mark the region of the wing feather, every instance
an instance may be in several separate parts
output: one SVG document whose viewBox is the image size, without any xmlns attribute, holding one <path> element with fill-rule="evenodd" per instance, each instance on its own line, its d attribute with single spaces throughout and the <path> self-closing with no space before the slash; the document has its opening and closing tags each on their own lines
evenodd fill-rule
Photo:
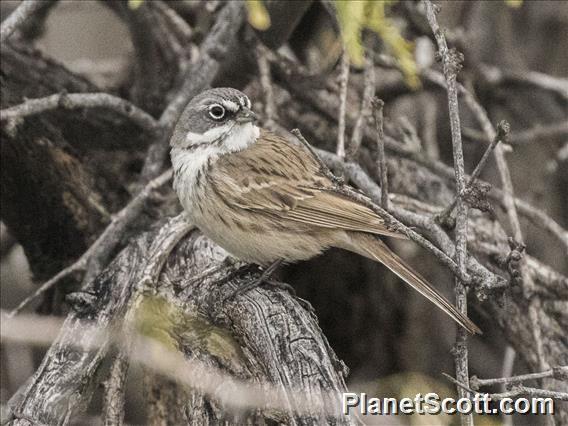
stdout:
<svg viewBox="0 0 568 426">
<path fill-rule="evenodd" d="M 321 227 L 365 232 L 402 238 L 407 238 L 386 225 L 385 221 L 370 208 L 335 191 L 333 183 L 321 172 L 319 164 L 304 147 L 294 145 L 283 138 L 263 130 L 256 143 L 244 150 L 221 157 L 213 166 L 210 174 L 217 191 L 230 204 L 247 210 L 258 211 L 275 216 L 280 220 L 288 220 Z"/>
</svg>

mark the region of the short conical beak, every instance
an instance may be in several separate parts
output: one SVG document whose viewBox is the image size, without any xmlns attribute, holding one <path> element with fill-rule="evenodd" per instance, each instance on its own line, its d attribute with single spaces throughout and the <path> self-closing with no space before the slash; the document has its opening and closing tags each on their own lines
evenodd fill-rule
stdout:
<svg viewBox="0 0 568 426">
<path fill-rule="evenodd" d="M 236 115 L 236 121 L 239 123 L 256 122 L 258 119 L 257 115 L 251 110 L 245 107 L 242 107 L 238 112 Z"/>
</svg>

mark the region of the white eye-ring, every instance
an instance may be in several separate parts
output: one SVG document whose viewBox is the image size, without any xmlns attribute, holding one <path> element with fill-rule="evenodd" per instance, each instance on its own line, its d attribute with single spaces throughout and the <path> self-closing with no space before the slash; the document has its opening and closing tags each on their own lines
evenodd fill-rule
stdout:
<svg viewBox="0 0 568 426">
<path fill-rule="evenodd" d="M 208 109 L 209 115 L 215 120 L 220 120 L 225 116 L 226 112 L 225 108 L 221 105 L 217 104 L 212 104 Z"/>
</svg>

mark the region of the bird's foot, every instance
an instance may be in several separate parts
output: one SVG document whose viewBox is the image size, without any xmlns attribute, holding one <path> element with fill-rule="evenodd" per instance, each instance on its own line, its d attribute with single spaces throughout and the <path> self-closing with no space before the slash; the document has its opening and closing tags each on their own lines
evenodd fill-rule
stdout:
<svg viewBox="0 0 568 426">
<path fill-rule="evenodd" d="M 296 292 L 293 286 L 287 283 L 282 282 L 277 280 L 267 279 L 261 284 L 266 284 L 279 289 L 286 291 L 292 295 L 292 296 L 296 297 Z"/>
<path fill-rule="evenodd" d="M 264 269 L 259 277 L 250 280 L 244 284 L 238 287 L 229 294 L 224 300 L 229 300 L 240 294 L 243 294 L 266 283 L 268 284 L 275 285 L 280 288 L 284 288 L 284 286 L 288 286 L 285 288 L 289 291 L 291 287 L 287 284 L 278 282 L 270 279 L 272 275 L 280 265 L 282 261 L 277 260 Z M 249 268 L 246 272 L 250 271 L 250 267 L 253 265 L 247 265 L 243 268 Z"/>
</svg>

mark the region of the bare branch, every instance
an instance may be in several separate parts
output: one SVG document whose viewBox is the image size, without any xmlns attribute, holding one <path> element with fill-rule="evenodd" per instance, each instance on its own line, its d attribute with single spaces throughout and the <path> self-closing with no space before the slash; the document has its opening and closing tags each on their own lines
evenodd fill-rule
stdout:
<svg viewBox="0 0 568 426">
<path fill-rule="evenodd" d="M 10 312 L 9 316 L 12 317 L 16 315 L 31 302 L 36 299 L 47 291 L 55 286 L 63 279 L 75 273 L 84 271 L 86 266 L 86 259 L 82 256 L 80 259 L 68 267 L 62 270 L 35 290 L 32 294 L 28 296 L 15 308 Z"/>
<path fill-rule="evenodd" d="M 525 396 L 548 398 L 550 398 L 561 401 L 568 401 L 568 393 L 527 387 L 521 386 L 517 386 L 510 391 L 501 393 L 483 394 L 472 389 L 464 385 L 451 376 L 445 373 L 441 374 L 461 389 L 473 394 L 483 395 L 487 395 L 488 398 L 492 400 L 501 400 L 507 398 L 513 398 Z"/>
<path fill-rule="evenodd" d="M 320 167 L 320 171 L 321 171 L 331 180 L 337 185 L 341 185 L 343 183 L 343 179 L 338 177 L 333 174 L 329 168 L 325 163 L 320 157 L 316 151 L 302 135 L 299 129 L 294 129 L 289 133 L 292 133 L 310 153 L 317 161 Z"/>
<path fill-rule="evenodd" d="M 510 129 L 509 124 L 505 121 L 501 121 L 498 125 L 498 130 L 497 134 L 485 151 L 479 162 L 470 176 L 465 190 L 466 192 L 474 185 L 476 180 L 479 176 L 485 165 L 490 155 L 499 142 L 503 142 L 506 143 Z M 466 193 L 456 196 L 451 204 L 442 212 L 438 215 L 438 219 L 443 223 L 447 222 L 451 214 L 457 203 L 458 197 L 463 197 Z"/>
<path fill-rule="evenodd" d="M 317 154 L 332 168 L 343 166 L 346 177 L 369 196 L 374 203 L 369 203 L 367 198 L 356 192 L 352 191 L 350 194 L 375 211 L 382 217 L 387 218 L 394 226 L 411 239 L 430 252 L 451 270 L 453 274 L 469 285 L 474 285 L 489 291 L 505 287 L 507 282 L 502 278 L 488 271 L 471 256 L 468 260 L 468 266 L 477 277 L 472 277 L 468 274 L 463 274 L 453 259 L 455 252 L 455 246 L 449 237 L 430 217 L 417 214 L 391 204 L 392 214 L 379 207 L 381 195 L 379 187 L 357 163 L 345 163 L 336 155 L 327 151 L 318 149 Z M 436 242 L 441 248 L 437 247 L 424 237 L 413 230 L 409 226 L 422 228 L 433 236 Z"/>
<path fill-rule="evenodd" d="M 388 174 L 384 143 L 383 116 L 383 112 L 384 102 L 380 99 L 374 97 L 373 103 L 375 123 L 377 135 L 377 141 L 378 163 L 380 180 L 381 190 L 381 205 L 385 210 L 389 211 L 388 184 Z"/>
<path fill-rule="evenodd" d="M 364 86 L 359 113 L 353 127 L 351 140 L 349 145 L 346 150 L 347 157 L 350 159 L 355 158 L 361 144 L 364 132 L 364 127 L 366 124 L 368 117 L 371 116 L 373 109 L 372 103 L 375 95 L 375 85 L 376 87 L 374 64 L 372 60 L 368 55 L 365 59 Z"/>
<path fill-rule="evenodd" d="M 341 58 L 340 73 L 338 78 L 339 88 L 339 102 L 338 119 L 337 142 L 336 152 L 339 157 L 344 158 L 346 153 L 345 146 L 346 111 L 347 97 L 347 92 L 350 69 L 350 64 L 347 52 L 344 52 Z"/>
<path fill-rule="evenodd" d="M 512 219 L 511 224 L 514 229 L 521 229 L 512 223 L 518 224 L 518 216 L 516 221 L 511 215 L 515 215 L 516 208 L 531 221 L 542 228 L 547 230 L 553 235 L 566 247 L 568 253 L 568 232 L 541 210 L 508 193 L 505 187 L 501 190 L 493 189 L 493 194 L 489 194 L 490 197 L 502 203 L 509 215 Z M 471 93 L 460 84 L 458 84 L 458 89 L 466 104 L 475 117 L 482 128 L 487 140 L 494 140 L 496 132 L 488 117 L 486 112 Z M 422 76 L 434 83 L 445 88 L 446 84 L 442 75 L 434 70 L 424 70 Z M 505 162 L 503 149 L 498 146 L 495 150 L 495 156 L 503 157 Z M 442 167 L 437 167 L 437 170 L 442 171 Z M 506 181 L 506 176 L 502 176 Z M 511 197 L 513 205 L 511 207 Z M 506 169 L 501 168 L 502 172 Z"/>
<path fill-rule="evenodd" d="M 486 64 L 482 64 L 479 69 L 487 81 L 493 85 L 497 85 L 510 82 L 517 83 L 526 84 L 556 93 L 562 96 L 564 100 L 568 100 L 568 79 L 564 78 L 556 77 L 546 74 L 540 72 L 523 70 L 522 72 L 518 72 L 500 69 L 494 66 Z"/>
<path fill-rule="evenodd" d="M 560 141 L 568 137 L 568 121 L 557 122 L 544 124 L 537 124 L 530 128 L 523 130 L 512 132 L 507 140 L 506 144 L 514 146 L 527 145 L 533 143 L 539 143 L 539 141 Z M 482 132 L 469 128 L 464 128 L 463 131 L 464 137 L 481 142 L 487 141 L 487 136 Z"/>
<path fill-rule="evenodd" d="M 528 314 L 532 323 L 531 331 L 536 351 L 536 357 L 538 361 L 538 368 L 541 370 L 546 370 L 548 365 L 545 359 L 540 320 L 538 314 L 541 304 L 540 298 L 531 297 L 534 292 L 535 286 L 532 276 L 529 274 L 525 258 L 524 257 L 518 262 L 520 270 L 526 299 L 529 300 Z M 494 154 L 502 186 L 503 196 L 503 202 L 513 233 L 516 244 L 525 245 L 516 206 L 518 204 L 515 200 L 512 181 L 502 145 L 497 145 L 494 150 Z M 470 92 L 462 86 L 458 84 L 458 89 L 463 97 L 464 101 L 472 112 L 486 135 L 488 140 L 492 140 L 498 135 L 488 117 L 487 113 Z M 445 85 L 435 73 L 431 72 L 427 72 L 431 80 L 435 80 L 437 84 Z M 562 236 L 568 247 L 568 234 L 565 230 Z"/>
<path fill-rule="evenodd" d="M 568 380 L 568 367 L 564 366 L 555 367 L 543 372 L 533 373 L 509 377 L 505 377 L 489 379 L 480 379 L 476 376 L 472 376 L 470 380 L 470 385 L 473 390 L 479 390 L 480 387 L 485 386 L 489 386 L 497 384 L 501 384 L 510 385 L 527 381 L 545 378 L 554 378 L 561 381 L 565 381 Z"/>
<path fill-rule="evenodd" d="M 170 181 L 173 173 L 172 169 L 168 169 L 159 176 L 147 183 L 143 189 L 133 198 L 129 202 L 122 210 L 115 214 L 112 221 L 84 255 L 88 260 L 87 272 L 83 280 L 84 282 L 88 282 L 98 275 L 104 266 L 110 259 L 113 250 L 123 237 L 127 229 L 134 220 L 142 213 L 147 201 L 154 195 L 156 190 Z"/>
<path fill-rule="evenodd" d="M 153 196 L 155 191 L 170 180 L 172 177 L 172 170 L 170 169 L 161 175 L 148 183 L 122 210 L 115 214 L 111 222 L 98 238 L 80 258 L 74 263 L 57 274 L 38 288 L 29 296 L 20 303 L 15 309 L 10 312 L 10 316 L 15 316 L 26 306 L 31 302 L 51 288 L 58 284 L 62 279 L 76 272 L 88 270 L 83 279 L 84 283 L 92 280 L 101 270 L 113 251 L 114 248 L 123 237 L 125 232 L 128 227 L 142 212 L 146 202 Z"/>
<path fill-rule="evenodd" d="M 261 86 L 263 90 L 264 98 L 265 126 L 270 129 L 274 125 L 274 121 L 276 117 L 276 109 L 274 99 L 273 89 L 271 79 L 270 63 L 267 56 L 268 49 L 259 42 L 256 45 L 257 64 L 259 71 L 259 78 Z"/>
<path fill-rule="evenodd" d="M 230 2 L 226 4 L 218 15 L 214 24 L 201 46 L 199 60 L 191 66 L 187 73 L 187 77 L 184 82 L 177 95 L 163 112 L 160 118 L 160 123 L 170 128 L 174 126 L 179 116 L 190 99 L 205 88 L 212 82 L 218 71 L 221 63 L 227 53 L 229 42 L 235 36 L 243 21 L 244 16 L 242 3 L 237 2 Z"/>
<path fill-rule="evenodd" d="M 171 28 L 177 33 L 178 37 L 186 43 L 190 42 L 193 36 L 193 31 L 187 22 L 173 9 L 165 2 L 161 0 L 157 1 L 153 1 L 152 5 L 158 10 L 167 18 Z"/>
<path fill-rule="evenodd" d="M 42 7 L 43 3 L 43 0 L 24 0 L 2 23 L 0 29 L 0 43 L 4 43 L 19 26 Z"/>
<path fill-rule="evenodd" d="M 424 0 L 427 19 L 436 39 L 443 66 L 443 70 L 447 85 L 449 112 L 457 196 L 456 238 L 456 262 L 461 271 L 465 274 L 467 266 L 467 240 L 468 206 L 460 195 L 466 192 L 465 173 L 458 100 L 458 93 L 456 83 L 457 74 L 460 70 L 463 57 L 460 53 L 454 50 L 449 50 L 444 35 L 437 22 L 436 13 L 432 4 L 429 0 Z M 459 381 L 467 386 L 469 382 L 468 361 L 467 332 L 458 328 L 454 350 L 456 366 L 456 376 Z M 467 316 L 467 292 L 463 282 L 456 278 L 455 286 L 456 304 L 459 311 Z M 461 415 L 461 425 L 473 425 L 473 417 L 469 415 Z M 460 387 L 458 392 L 462 398 L 468 395 Z"/>
<path fill-rule="evenodd" d="M 116 112 L 130 119 L 143 129 L 152 132 L 158 131 L 159 123 L 150 115 L 126 100 L 106 93 L 78 93 L 74 94 L 58 93 L 47 97 L 27 100 L 23 103 L 0 111 L 0 120 L 5 121 L 22 119 L 22 118 L 61 108 L 64 109 L 105 108 Z"/>
</svg>

